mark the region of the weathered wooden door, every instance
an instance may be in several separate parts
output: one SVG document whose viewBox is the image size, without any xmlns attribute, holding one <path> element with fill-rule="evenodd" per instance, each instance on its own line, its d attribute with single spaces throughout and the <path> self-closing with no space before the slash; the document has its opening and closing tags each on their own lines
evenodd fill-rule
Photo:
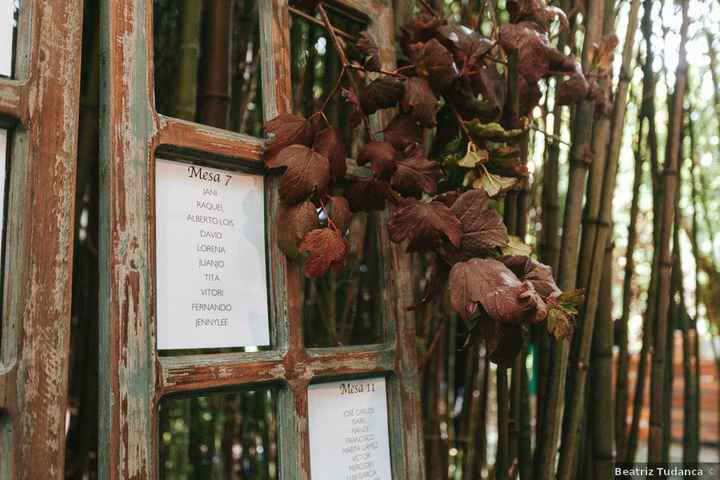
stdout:
<svg viewBox="0 0 720 480">
<path fill-rule="evenodd" d="M 3 291 L 0 352 L 0 478 L 63 478 L 63 473 L 70 327 L 71 284 L 74 222 L 75 177 L 81 58 L 82 0 L 0 0 L 0 188 L 0 237 L 2 248 Z"/>
<path fill-rule="evenodd" d="M 411 480 L 424 478 L 413 316 L 404 310 L 412 301 L 407 257 L 395 246 L 390 247 L 384 228 L 375 229 L 379 277 L 383 283 L 374 311 L 382 326 L 378 341 L 363 345 L 314 347 L 303 320 L 306 283 L 298 266 L 285 258 L 276 245 L 282 225 L 275 221 L 278 205 L 277 180 L 265 173 L 261 158 L 263 143 L 257 130 L 249 127 L 246 115 L 233 119 L 235 75 L 228 73 L 227 63 L 236 62 L 231 45 L 236 41 L 254 41 L 241 33 L 257 28 L 258 56 L 246 55 L 238 80 L 252 78 L 254 65 L 262 81 L 253 87 L 263 92 L 241 110 L 266 120 L 293 109 L 292 51 L 291 28 L 299 20 L 322 29 L 313 15 L 289 6 L 286 0 L 164 2 L 157 0 L 102 0 L 101 144 L 100 423 L 100 478 L 153 478 L 160 474 L 160 411 L 168 398 L 254 388 L 272 392 L 277 421 L 280 479 L 308 479 L 311 468 L 308 391 L 332 381 L 374 380 L 387 387 L 387 422 L 392 478 Z M 253 279 L 262 286 L 259 293 L 240 302 L 226 293 L 240 284 L 252 282 L 224 256 L 204 265 L 207 257 L 181 253 L 188 235 L 221 235 L 218 229 L 197 229 L 196 222 L 230 225 L 237 219 L 193 213 L 186 217 L 172 217 L 184 197 L 176 193 L 191 180 L 209 181 L 210 188 L 197 194 L 215 196 L 219 189 L 241 183 L 248 189 L 231 191 L 254 198 L 244 215 L 262 228 L 261 243 L 251 241 L 245 255 L 265 269 L 266 277 Z M 365 24 L 384 45 L 393 45 L 393 14 L 387 2 L 344 0 L 332 3 L 335 13 Z M 240 334 L 252 339 L 238 344 L 227 337 L 204 336 L 207 328 L 226 328 L 233 320 L 200 316 L 199 312 L 248 308 L 249 303 L 258 308 L 253 329 Z M 191 311 L 174 308 L 187 300 L 176 292 L 186 289 L 193 295 L 225 295 L 224 302 L 201 300 L 186 304 Z M 198 57 L 213 65 L 225 65 L 224 69 L 198 68 Z M 392 48 L 381 51 L 386 66 L 393 65 Z M 165 28 L 174 41 L 161 41 L 159 29 Z M 240 16 L 245 20 L 243 28 L 232 27 Z M 315 51 L 325 49 L 318 33 Z M 169 69 L 165 63 L 191 59 Z M 222 274 L 196 268 L 224 269 Z M 227 203 L 221 206 L 225 213 L 234 206 Z M 210 288 L 218 280 L 224 288 Z M 201 13 L 202 23 L 191 20 Z"/>
</svg>

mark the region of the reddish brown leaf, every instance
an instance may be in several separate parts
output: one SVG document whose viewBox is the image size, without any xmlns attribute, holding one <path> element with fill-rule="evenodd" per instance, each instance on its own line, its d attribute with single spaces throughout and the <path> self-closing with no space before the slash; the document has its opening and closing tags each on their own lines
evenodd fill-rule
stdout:
<svg viewBox="0 0 720 480">
<path fill-rule="evenodd" d="M 489 319 L 481 319 L 478 326 L 481 330 L 480 335 L 484 338 L 490 361 L 502 366 L 511 367 L 515 359 L 525 343 L 527 334 L 524 326 L 520 325 L 500 322 Z"/>
<path fill-rule="evenodd" d="M 406 196 L 420 197 L 424 192 L 432 195 L 437 191 L 437 181 L 442 177 L 443 173 L 441 168 L 437 162 L 428 160 L 423 154 L 421 148 L 415 148 L 410 156 L 397 162 L 397 169 L 391 179 L 391 184 L 395 190 Z"/>
<path fill-rule="evenodd" d="M 395 171 L 397 167 L 396 158 L 398 154 L 391 144 L 386 142 L 370 142 L 363 147 L 358 154 L 357 159 L 357 164 L 362 166 L 369 163 L 378 177 L 385 180 L 389 179 Z"/>
<path fill-rule="evenodd" d="M 333 182 L 341 181 L 344 177 L 347 169 L 345 150 L 344 145 L 337 131 L 334 127 L 328 127 L 318 132 L 315 137 L 313 144 L 313 150 L 329 159 L 331 178 Z"/>
<path fill-rule="evenodd" d="M 409 146 L 421 143 L 422 137 L 422 129 L 413 118 L 405 114 L 398 114 L 392 119 L 383 132 L 385 141 L 390 143 L 397 151 L 403 151 Z"/>
<path fill-rule="evenodd" d="M 317 211 L 314 205 L 310 201 L 306 201 L 293 206 L 286 206 L 281 203 L 276 220 L 277 224 L 283 227 L 279 229 L 278 240 L 278 246 L 288 257 L 293 258 L 297 257 L 299 253 L 298 248 L 305 235 L 312 230 L 320 227 L 320 223 Z"/>
<path fill-rule="evenodd" d="M 328 215 L 340 232 L 346 232 L 350 225 L 352 218 L 352 214 L 350 210 L 349 204 L 346 198 L 337 196 L 330 196 L 325 206 Z"/>
<path fill-rule="evenodd" d="M 411 46 L 411 58 L 413 59 L 418 75 L 428 78 L 432 87 L 438 91 L 443 91 L 449 88 L 456 77 L 458 73 L 451 54 L 438 40 L 433 38 L 425 43 L 419 43 Z"/>
<path fill-rule="evenodd" d="M 403 82 L 396 78 L 385 76 L 381 76 L 374 80 L 360 91 L 360 104 L 364 113 L 370 115 L 381 109 L 393 107 L 399 102 L 403 95 Z"/>
<path fill-rule="evenodd" d="M 286 147 L 293 144 L 310 145 L 313 140 L 313 130 L 310 122 L 304 118 L 293 114 L 281 114 L 272 120 L 266 123 L 264 127 L 266 133 L 271 136 L 267 144 L 265 152 L 265 160 L 269 160 Z"/>
<path fill-rule="evenodd" d="M 557 103 L 560 105 L 572 105 L 580 102 L 586 98 L 588 94 L 589 85 L 584 76 L 581 72 L 575 72 L 566 80 L 561 83 L 557 91 Z"/>
<path fill-rule="evenodd" d="M 410 77 L 405 83 L 404 93 L 401 104 L 403 109 L 410 114 L 413 119 L 425 127 L 433 127 L 436 125 L 437 99 L 432 91 L 428 82 L 425 78 L 419 77 Z"/>
<path fill-rule="evenodd" d="M 477 305 L 481 305 L 485 314 L 493 320 L 505 323 L 512 323 L 535 322 L 542 321 L 547 315 L 547 306 L 534 289 L 530 282 L 521 282 L 510 269 L 497 260 L 473 258 L 465 262 L 461 262 L 454 265 L 450 273 L 449 286 L 451 305 L 465 320 L 469 320 Z"/>
<path fill-rule="evenodd" d="M 462 194 L 453 204 L 451 210 L 460 219 L 462 228 L 462 239 L 460 249 L 461 258 L 489 255 L 495 253 L 499 247 L 506 246 L 509 240 L 507 229 L 500 216 L 489 204 L 489 199 L 486 193 L 480 190 L 471 190 Z"/>
<path fill-rule="evenodd" d="M 388 229 L 391 240 L 397 243 L 408 240 L 407 252 L 428 250 L 443 243 L 443 239 L 447 239 L 456 248 L 460 246 L 461 233 L 460 222 L 450 209 L 440 202 L 435 201 L 428 203 L 419 202 L 413 200 L 393 211 L 388 221 Z"/>
<path fill-rule="evenodd" d="M 590 61 L 591 68 L 597 71 L 597 73 L 602 74 L 608 71 L 613 60 L 615 50 L 620 41 L 616 34 L 611 34 L 603 37 L 599 44 L 592 45 Z"/>
<path fill-rule="evenodd" d="M 551 268 L 526 256 L 518 255 L 507 255 L 498 259 L 514 272 L 518 278 L 523 281 L 529 281 L 537 292 L 544 297 L 557 297 L 561 292 L 554 279 Z"/>
<path fill-rule="evenodd" d="M 331 266 L 341 265 L 347 253 L 347 244 L 342 235 L 338 231 L 328 228 L 321 228 L 310 231 L 305 237 L 298 250 L 303 253 L 308 253 L 308 257 L 305 262 L 304 269 L 306 276 L 313 278 L 322 277 Z"/>
<path fill-rule="evenodd" d="M 360 33 L 356 46 L 364 56 L 364 65 L 368 70 L 375 71 L 379 70 L 381 66 L 379 52 L 379 48 L 374 37 L 367 30 Z"/>
<path fill-rule="evenodd" d="M 414 17 L 407 25 L 401 28 L 401 42 L 404 49 L 408 54 L 409 46 L 418 42 L 424 42 L 436 36 L 439 27 L 446 22 L 442 19 L 437 17 L 426 12 L 422 12 Z"/>
<path fill-rule="evenodd" d="M 451 51 L 458 62 L 466 68 L 474 68 L 480 65 L 479 60 L 481 56 L 489 52 L 493 44 L 490 40 L 483 37 L 478 33 L 463 25 L 453 24 L 447 24 L 438 27 L 436 38 L 447 48 Z"/>
<path fill-rule="evenodd" d="M 518 74 L 530 84 L 535 84 L 541 79 L 551 74 L 564 72 L 569 73 L 575 71 L 577 63 L 574 58 L 566 56 L 556 49 L 551 47 L 546 33 L 534 22 L 523 21 L 525 22 L 506 24 L 501 27 L 499 38 L 500 45 L 508 52 L 517 52 L 518 58 Z"/>
<path fill-rule="evenodd" d="M 344 195 L 348 202 L 352 212 L 367 211 L 377 211 L 385 209 L 385 202 L 388 192 L 387 183 L 368 178 L 354 181 L 344 190 Z"/>
<path fill-rule="evenodd" d="M 306 199 L 315 192 L 320 192 L 325 190 L 329 182 L 330 174 L 329 160 L 323 155 L 314 151 L 304 145 L 291 145 L 282 150 L 266 164 L 270 168 L 288 167 L 280 181 L 279 191 L 281 200 L 288 205 L 296 204 Z"/>
</svg>

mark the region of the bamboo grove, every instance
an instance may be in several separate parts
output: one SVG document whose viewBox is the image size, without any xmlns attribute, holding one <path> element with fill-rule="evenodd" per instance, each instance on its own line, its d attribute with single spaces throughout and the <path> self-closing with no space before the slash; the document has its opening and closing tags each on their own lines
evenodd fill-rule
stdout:
<svg viewBox="0 0 720 480">
<path fill-rule="evenodd" d="M 155 107 L 164 114 L 268 139 L 265 160 L 271 175 L 279 175 L 282 208 L 276 221 L 288 226 L 279 240 L 282 251 L 305 268 L 303 314 L 306 346 L 321 347 L 370 344 L 382 341 L 382 278 L 380 237 L 401 244 L 411 258 L 417 339 L 427 479 L 609 479 L 616 463 L 717 460 L 720 407 L 704 401 L 703 358 L 710 358 L 720 372 L 720 272 L 717 237 L 720 142 L 720 2 L 713 0 L 394 0 L 395 45 L 380 44 L 366 32 L 368 19 L 353 16 L 325 1 L 289 2 L 293 114 L 263 120 L 257 4 L 250 1 L 153 0 Z M 279 453 L 274 390 L 260 389 L 172 399 L 160 406 L 160 478 L 278 478 Z M 81 419 L 97 417 L 97 221 L 98 15 L 96 2 L 87 1 L 84 30 L 81 129 L 79 152 L 74 317 L 88 320 L 73 322 L 67 476 L 95 475 L 97 425 Z M 673 398 L 682 398 L 682 420 L 672 419 Z M 718 419 L 712 435 L 702 435 L 709 418 Z M 397 62 L 384 62 L 386 48 Z"/>
</svg>

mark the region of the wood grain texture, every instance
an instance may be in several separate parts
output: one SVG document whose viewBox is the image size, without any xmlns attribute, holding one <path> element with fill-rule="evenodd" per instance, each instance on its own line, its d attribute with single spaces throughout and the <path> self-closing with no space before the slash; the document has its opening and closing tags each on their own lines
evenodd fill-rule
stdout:
<svg viewBox="0 0 720 480">
<path fill-rule="evenodd" d="M 82 1 L 76 0 L 23 2 L 20 15 L 15 63 L 17 80 L 3 80 L 0 84 L 0 114 L 3 126 L 14 126 L 12 133 L 5 245 L 6 257 L 4 291 L 2 354 L 0 358 L 0 453 L 0 478 L 64 478 L 65 419 L 67 404 L 75 187 L 81 55 Z"/>
<path fill-rule="evenodd" d="M 279 249 L 277 240 L 281 226 L 273 222 L 280 206 L 277 177 L 266 176 L 269 293 L 272 351 L 170 356 L 158 356 L 155 346 L 154 199 L 154 157 L 157 149 L 168 149 L 200 159 L 217 159 L 262 173 L 263 140 L 160 115 L 154 109 L 152 62 L 151 2 L 147 0 L 103 0 L 102 79 L 101 157 L 102 161 L 101 234 L 101 337 L 100 478 L 153 478 L 157 470 L 157 409 L 160 398 L 166 394 L 261 384 L 277 390 L 278 438 L 281 453 L 280 479 L 309 479 L 307 388 L 310 383 L 350 376 L 378 375 L 388 378 L 391 437 L 394 479 L 424 479 L 418 378 L 415 354 L 414 316 L 404 308 L 412 302 L 407 255 L 388 241 L 386 229 L 381 229 L 385 274 L 385 344 L 345 348 L 305 349 L 302 314 L 303 280 L 300 266 L 289 262 Z M 260 41 L 264 118 L 268 120 L 291 109 L 290 46 L 290 16 L 286 0 L 259 0 Z M 392 42 L 394 25 L 391 9 L 384 2 L 345 2 L 373 21 L 371 27 L 377 38 L 384 39 L 381 55 L 386 66 L 394 65 Z M 377 128 L 386 119 L 375 118 Z"/>
</svg>

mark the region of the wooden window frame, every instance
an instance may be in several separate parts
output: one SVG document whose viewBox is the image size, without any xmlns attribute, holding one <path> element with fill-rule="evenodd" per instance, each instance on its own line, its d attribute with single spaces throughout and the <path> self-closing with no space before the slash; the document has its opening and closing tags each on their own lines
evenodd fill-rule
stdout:
<svg viewBox="0 0 720 480">
<path fill-rule="evenodd" d="M 83 4 L 81 0 L 21 0 L 17 39 L 14 57 L 14 79 L 0 78 L 0 128 L 8 128 L 9 168 L 4 246 L 5 250 L 2 314 L 2 343 L 0 358 L 0 478 L 59 478 L 63 476 L 68 379 L 74 228 L 75 181 L 79 106 Z"/>
<path fill-rule="evenodd" d="M 330 348 L 306 348 L 304 344 L 302 306 L 303 275 L 300 267 L 288 261 L 277 247 L 278 228 L 273 222 L 279 206 L 277 176 L 266 176 L 268 286 L 272 343 L 271 351 L 159 356 L 156 349 L 154 242 L 154 159 L 159 148 L 210 158 L 214 157 L 262 171 L 263 140 L 158 114 L 154 105 L 152 0 L 101 0 L 101 111 L 100 138 L 101 179 L 100 222 L 100 410 L 99 473 L 101 478 L 154 478 L 158 471 L 158 404 L 166 394 L 245 386 L 276 387 L 281 479 L 309 479 L 307 387 L 311 382 L 366 375 L 387 376 L 393 478 L 411 480 L 424 479 L 423 442 L 413 314 L 404 310 L 413 300 L 408 256 L 388 241 L 386 228 L 380 232 L 387 292 L 385 306 L 385 342 L 377 345 Z M 270 119 L 291 109 L 289 13 L 287 0 L 258 0 L 264 119 Z M 344 0 L 335 2 L 372 18 L 371 29 L 382 45 L 392 45 L 393 17 L 388 3 Z M 389 67 L 394 63 L 393 49 L 381 48 L 382 63 Z M 377 126 L 385 120 L 379 114 L 373 119 Z"/>
</svg>

